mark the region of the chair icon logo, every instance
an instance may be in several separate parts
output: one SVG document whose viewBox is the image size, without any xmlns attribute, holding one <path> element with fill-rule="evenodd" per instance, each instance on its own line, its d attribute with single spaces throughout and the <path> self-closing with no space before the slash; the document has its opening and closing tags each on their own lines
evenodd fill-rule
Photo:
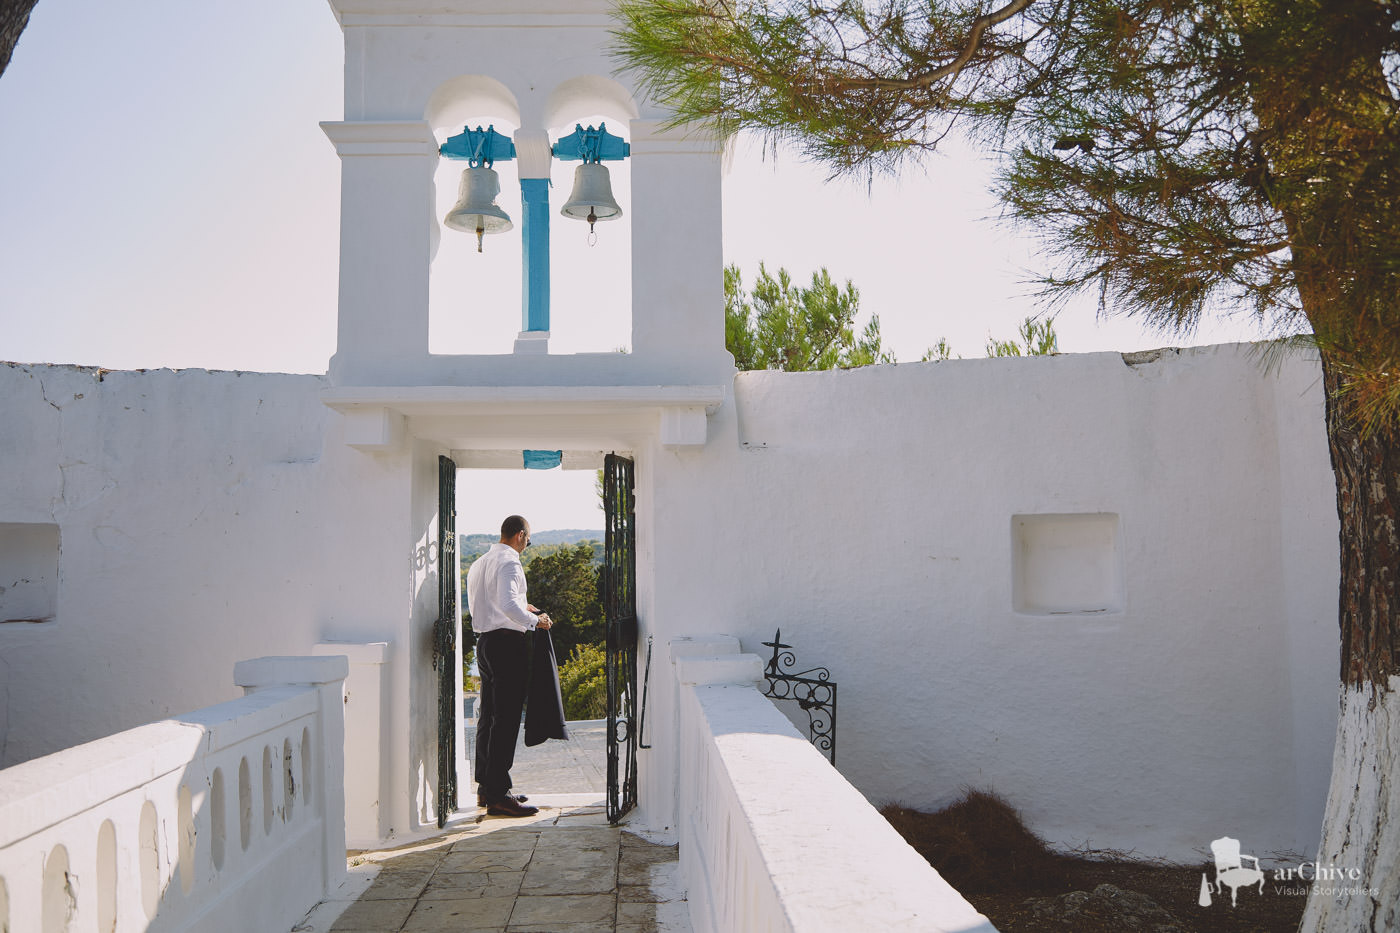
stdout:
<svg viewBox="0 0 1400 933">
<path fill-rule="evenodd" d="M 1240 840 L 1225 836 L 1211 842 L 1210 846 L 1214 860 L 1215 878 L 1213 884 L 1209 881 L 1206 872 L 1202 874 L 1200 894 L 1198 902 L 1203 908 L 1212 904 L 1211 892 L 1218 894 L 1228 887 L 1231 893 L 1231 907 L 1236 906 L 1239 888 L 1258 885 L 1259 893 L 1263 893 L 1265 875 L 1256 857 L 1241 853 Z M 1252 863 L 1252 867 L 1248 866 L 1246 862 Z"/>
</svg>

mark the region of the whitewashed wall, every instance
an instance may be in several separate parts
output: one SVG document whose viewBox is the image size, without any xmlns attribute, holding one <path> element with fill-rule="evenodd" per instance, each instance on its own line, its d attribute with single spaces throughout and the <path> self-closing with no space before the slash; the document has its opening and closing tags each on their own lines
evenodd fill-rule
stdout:
<svg viewBox="0 0 1400 933">
<path fill-rule="evenodd" d="M 1002 791 L 1053 841 L 1184 857 L 1226 832 L 1259 851 L 1314 846 L 1325 793 L 1336 712 L 1336 525 L 1316 366 L 1300 359 L 1267 376 L 1244 348 L 1222 347 L 1164 354 L 1129 366 L 1118 353 L 890 366 L 823 374 L 742 374 L 709 425 L 709 444 L 695 452 L 638 445 L 638 588 L 643 637 L 731 633 L 756 654 L 780 625 L 802 664 L 828 666 L 839 683 L 838 766 L 872 800 L 936 808 L 968 784 Z M 224 672 L 240 656 L 311 653 L 320 642 L 384 643 L 380 831 L 410 831 L 430 822 L 436 774 L 429 635 L 436 610 L 436 568 L 415 561 L 434 530 L 436 440 L 427 436 L 373 455 L 346 446 L 316 377 L 197 372 L 101 373 L 83 368 L 0 366 L 0 525 L 56 524 L 61 533 L 56 612 L 50 623 L 0 623 L 0 760 L 8 764 L 233 696 Z M 1116 514 L 1116 609 L 1088 614 L 1027 615 L 1013 604 L 1013 515 Z M 675 826 L 674 690 L 657 664 L 649 693 L 640 816 L 659 829 Z"/>
<path fill-rule="evenodd" d="M 1336 718 L 1336 520 L 1316 365 L 1300 359 L 1267 376 L 1246 347 L 1170 351 L 1132 365 L 1115 353 L 904 365 L 815 374 L 745 373 L 735 380 L 736 402 L 711 419 L 709 445 L 699 454 L 662 454 L 654 468 L 655 625 L 676 633 L 732 633 L 753 653 L 780 628 L 803 666 L 826 665 L 839 685 L 838 766 L 870 799 L 936 809 L 968 785 L 1001 791 L 1052 841 L 1186 858 L 1225 831 L 1260 850 L 1312 849 L 1318 837 Z M 1033 616 L 1013 608 L 1013 515 L 1040 513 L 1114 513 L 1118 516 L 1121 610 Z M 663 814 L 665 786 L 648 788 Z M 663 726 L 653 758 L 668 757 Z M 672 722 L 673 711 L 658 707 L 656 723 Z M 669 690 L 652 691 L 664 708 Z"/>
<path fill-rule="evenodd" d="M 318 399 L 325 380 L 312 376 L 197 371 L 105 372 L 91 367 L 0 365 L 0 523 L 58 525 L 61 552 L 56 616 L 39 624 L 0 623 L 0 766 L 15 763 L 239 695 L 226 673 L 239 657 L 312 654 L 319 642 L 385 643 L 382 735 L 406 735 L 409 719 L 405 630 L 415 582 L 406 454 L 364 455 L 338 441 L 339 421 Z M 394 763 L 384 771 L 380 831 L 405 830 L 411 810 L 409 749 L 385 740 L 382 748 Z"/>
</svg>

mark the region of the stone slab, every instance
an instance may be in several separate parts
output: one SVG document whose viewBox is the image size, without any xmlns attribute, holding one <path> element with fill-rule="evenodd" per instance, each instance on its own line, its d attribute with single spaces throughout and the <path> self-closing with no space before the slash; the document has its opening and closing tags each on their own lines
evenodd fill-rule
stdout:
<svg viewBox="0 0 1400 933">
<path fill-rule="evenodd" d="M 496 831 L 474 834 L 456 841 L 451 846 L 451 853 L 472 852 L 487 852 L 532 850 L 539 837 L 539 830 L 502 829 Z"/>
<path fill-rule="evenodd" d="M 403 899 L 414 899 L 421 895 L 432 874 L 431 870 L 416 870 L 408 872 L 381 872 L 360 898 L 366 900 Z"/>
<path fill-rule="evenodd" d="M 540 847 L 541 854 L 556 849 L 565 848 L 575 850 L 607 850 L 616 855 L 620 846 L 619 832 L 615 828 L 604 826 L 581 825 L 567 826 L 562 825 L 553 828 L 548 835 L 552 843 L 548 848 Z"/>
<path fill-rule="evenodd" d="M 460 899 L 465 898 L 514 896 L 519 893 L 524 871 L 485 873 L 476 872 L 460 873 L 438 872 L 421 893 L 422 899 Z"/>
<path fill-rule="evenodd" d="M 616 899 L 612 893 L 602 894 L 570 895 L 550 895 L 536 896 L 523 894 L 517 898 L 510 920 L 512 926 L 526 927 L 532 925 L 541 926 L 598 922 L 606 921 L 610 926 L 614 921 L 616 910 Z"/>
<path fill-rule="evenodd" d="M 401 854 L 386 853 L 378 855 L 370 860 L 379 866 L 381 871 L 404 872 L 431 872 L 448 852 L 450 846 L 443 846 L 425 850 L 416 850 Z"/>
<path fill-rule="evenodd" d="M 449 873 L 474 872 L 502 872 L 523 871 L 533 858 L 532 850 L 507 850 L 481 852 L 465 851 L 452 853 L 446 856 L 439 867 L 439 871 Z"/>
<path fill-rule="evenodd" d="M 521 895 L 584 895 L 608 893 L 611 897 L 616 887 L 616 873 L 611 870 L 572 869 L 567 871 L 527 873 L 520 889 Z"/>
<path fill-rule="evenodd" d="M 582 849 L 575 849 L 562 842 L 558 847 L 547 849 L 542 846 L 536 850 L 521 886 L 521 893 L 561 895 L 568 894 L 597 894 L 614 892 L 617 882 L 617 851 Z"/>
<path fill-rule="evenodd" d="M 565 829 L 572 828 L 576 826 L 608 826 L 606 807 L 600 805 L 567 809 L 560 812 L 554 821 L 554 828 Z"/>
<path fill-rule="evenodd" d="M 349 906 L 335 921 L 330 929 L 336 933 L 380 933 L 385 930 L 399 930 L 414 908 L 416 903 L 412 898 L 398 900 L 359 900 Z"/>
<path fill-rule="evenodd" d="M 420 900 L 402 927 L 402 933 L 457 933 L 505 927 L 511 916 L 516 899 L 510 896 L 435 900 Z"/>
<path fill-rule="evenodd" d="M 657 914 L 657 907 L 656 903 L 630 902 L 623 902 L 618 902 L 616 918 L 618 923 L 645 924 L 650 924 L 654 926 Z"/>
<path fill-rule="evenodd" d="M 580 923 L 562 923 L 556 922 L 513 924 L 507 927 L 507 933 L 615 933 L 615 924 L 609 920 Z"/>
<path fill-rule="evenodd" d="M 610 847 L 589 847 L 574 845 L 566 834 L 553 836 L 536 846 L 530 864 L 532 868 L 539 867 L 556 869 L 579 868 L 595 869 L 605 866 L 615 867 L 619 859 L 619 853 L 615 844 Z M 513 853 L 496 853 L 506 855 Z"/>
</svg>

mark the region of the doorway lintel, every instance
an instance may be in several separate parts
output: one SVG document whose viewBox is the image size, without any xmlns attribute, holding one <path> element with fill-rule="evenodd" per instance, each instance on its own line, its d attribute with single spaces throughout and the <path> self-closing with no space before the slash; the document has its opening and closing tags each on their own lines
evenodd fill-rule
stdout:
<svg viewBox="0 0 1400 933">
<path fill-rule="evenodd" d="M 449 448 L 484 450 L 532 447 L 537 437 L 557 438 L 557 445 L 596 450 L 599 446 L 631 447 L 655 437 L 666 450 L 697 449 L 706 443 L 708 418 L 723 403 L 726 393 L 724 386 L 426 386 L 418 387 L 340 387 L 324 390 L 321 402 L 344 416 L 345 443 L 367 453 L 401 451 L 410 437 L 431 437 Z"/>
</svg>

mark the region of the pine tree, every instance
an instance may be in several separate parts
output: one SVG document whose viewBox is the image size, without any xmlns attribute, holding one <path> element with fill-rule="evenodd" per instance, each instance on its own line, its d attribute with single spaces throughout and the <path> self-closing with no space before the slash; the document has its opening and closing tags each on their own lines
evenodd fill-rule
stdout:
<svg viewBox="0 0 1400 933">
<path fill-rule="evenodd" d="M 739 268 L 731 265 L 724 272 L 726 344 L 740 370 L 814 371 L 894 362 L 892 355 L 882 350 L 878 315 L 871 315 L 858 337 L 853 323 L 859 312 L 859 292 L 849 280 L 838 288 L 825 267 L 813 274 L 809 287 L 794 286 L 788 270 L 780 268 L 776 278 L 761 264 L 751 292 L 745 290 Z"/>
<path fill-rule="evenodd" d="M 1105 313 L 1136 316 L 1152 329 L 1189 334 L 1203 315 L 1241 310 L 1255 316 L 1264 332 L 1313 347 L 1320 358 L 1340 521 L 1340 602 L 1342 718 L 1319 860 L 1362 870 L 1380 896 L 1312 897 L 1303 928 L 1344 931 L 1393 929 L 1400 896 L 1400 820 L 1384 818 L 1400 811 L 1400 137 L 1400 5 L 1378 0 L 1013 0 L 999 7 L 955 0 L 803 0 L 621 0 L 616 52 L 654 98 L 674 108 L 676 124 L 699 122 L 726 136 L 745 130 L 794 148 L 838 173 L 900 172 L 957 128 L 1003 158 L 998 190 L 1011 215 L 1044 234 L 1050 262 L 1043 283 L 1049 301 L 1094 288 Z"/>
</svg>

